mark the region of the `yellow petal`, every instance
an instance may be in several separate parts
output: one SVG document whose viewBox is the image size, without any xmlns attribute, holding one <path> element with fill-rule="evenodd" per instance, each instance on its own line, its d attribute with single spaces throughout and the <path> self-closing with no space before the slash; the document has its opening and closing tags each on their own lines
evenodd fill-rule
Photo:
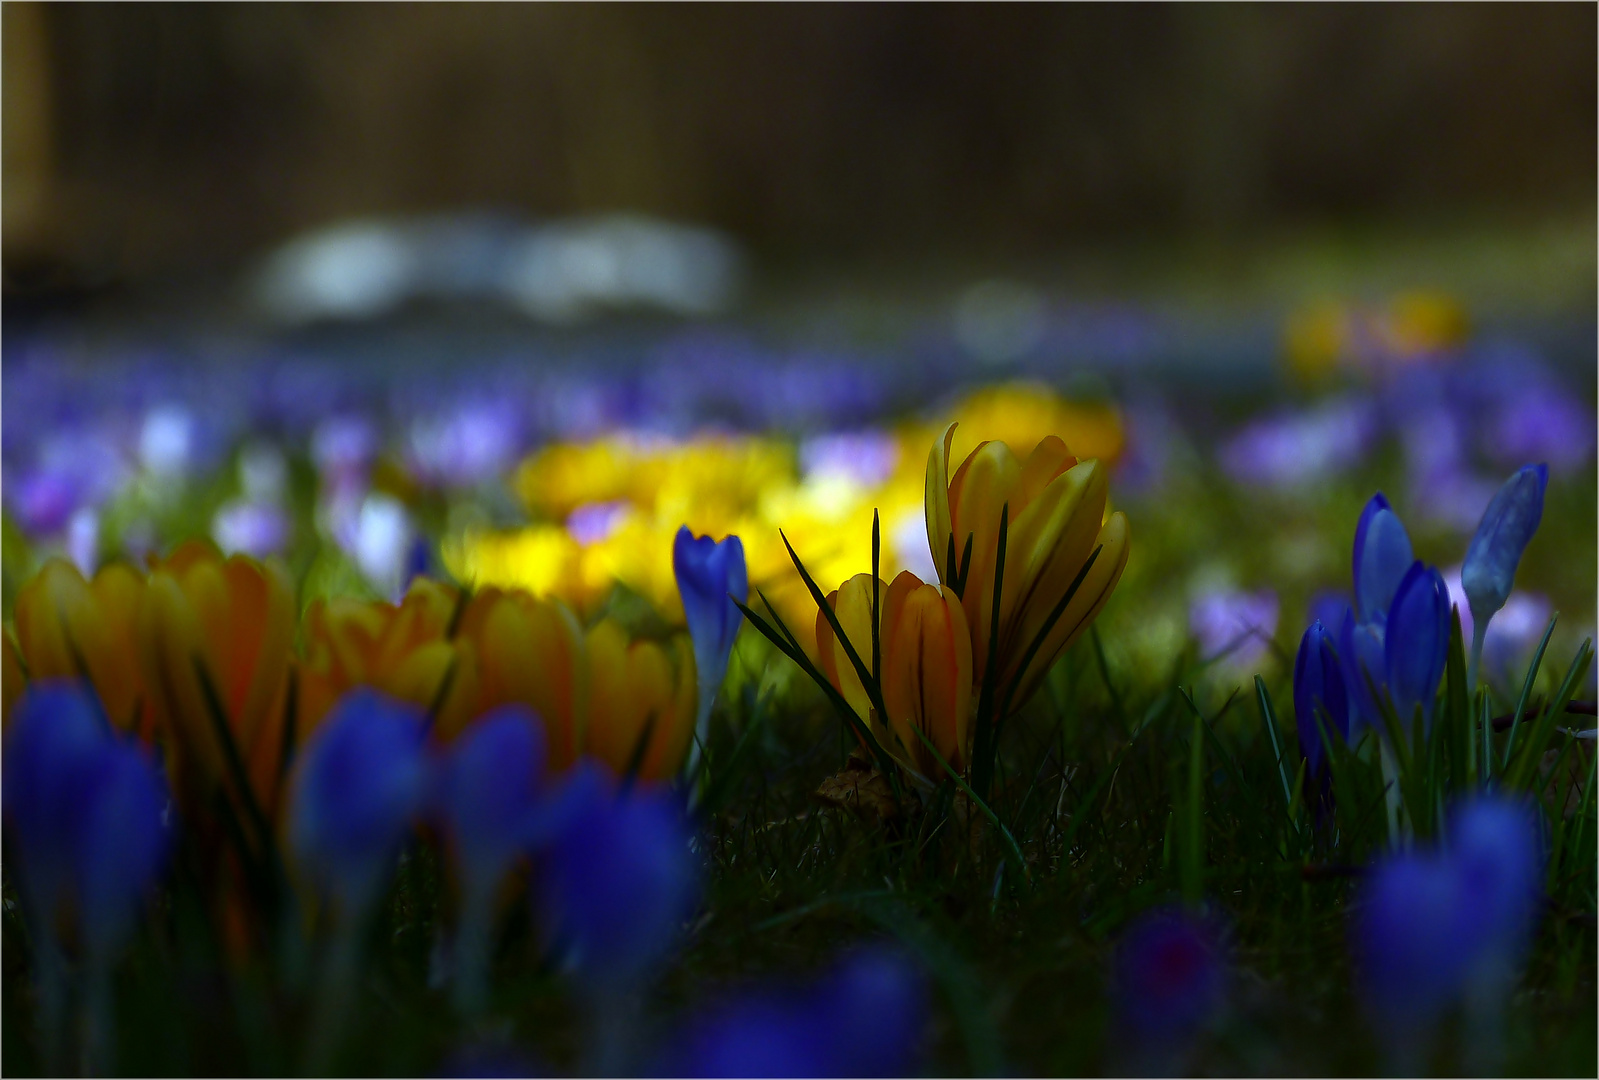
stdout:
<svg viewBox="0 0 1599 1080">
<path fill-rule="evenodd" d="M 949 454 L 957 424 L 951 423 L 930 450 L 926 473 L 924 505 L 927 532 L 933 561 L 942 580 L 945 573 L 948 547 L 953 533 L 949 495 Z"/>
</svg>

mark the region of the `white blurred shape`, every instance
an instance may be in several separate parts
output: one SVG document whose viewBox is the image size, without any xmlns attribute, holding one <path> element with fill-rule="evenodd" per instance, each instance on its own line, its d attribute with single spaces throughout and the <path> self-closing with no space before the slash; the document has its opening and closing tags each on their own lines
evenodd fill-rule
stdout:
<svg viewBox="0 0 1599 1080">
<path fill-rule="evenodd" d="M 68 556 L 86 579 L 92 577 L 98 567 L 100 528 L 100 515 L 94 508 L 85 506 L 78 509 L 71 515 L 66 528 L 66 547 Z"/>
<path fill-rule="evenodd" d="M 195 446 L 196 435 L 194 416 L 182 406 L 168 404 L 155 407 L 146 416 L 141 430 L 139 442 L 139 455 L 142 466 L 156 477 L 163 480 L 181 480 L 187 473 Z"/>
<path fill-rule="evenodd" d="M 367 496 L 361 505 L 351 544 L 351 553 L 360 571 L 381 595 L 397 601 L 407 583 L 404 579 L 414 538 L 412 526 L 404 505 L 393 497 L 378 492 Z"/>
<path fill-rule="evenodd" d="M 983 364 L 1000 364 L 1020 358 L 1032 351 L 1042 339 L 1045 327 L 1045 301 L 1037 289 L 1019 282 L 1002 280 L 987 280 L 969 287 L 957 299 L 954 314 L 955 335 L 960 344 Z"/>
<path fill-rule="evenodd" d="M 301 323 L 324 319 L 364 319 L 382 315 L 407 299 L 417 282 L 417 254 L 405 227 L 378 221 L 355 221 L 341 224 L 293 239 L 267 258 L 256 284 L 256 299 L 271 314 L 288 323 Z"/>
</svg>

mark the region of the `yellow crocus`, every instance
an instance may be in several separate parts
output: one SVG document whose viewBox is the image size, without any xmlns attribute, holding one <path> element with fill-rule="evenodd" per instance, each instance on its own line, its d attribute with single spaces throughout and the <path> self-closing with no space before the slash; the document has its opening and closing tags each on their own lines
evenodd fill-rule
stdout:
<svg viewBox="0 0 1599 1080">
<path fill-rule="evenodd" d="M 1128 526 L 1120 511 L 1105 518 L 1108 484 L 1105 470 L 1098 460 L 1078 461 L 1057 436 L 1045 437 L 1023 462 L 1002 442 L 981 442 L 951 476 L 950 451 L 955 429 L 953 423 L 930 451 L 926 475 L 925 508 L 928 537 L 941 580 L 948 585 L 951 548 L 959 561 L 969 540 L 972 549 L 964 574 L 962 599 L 972 640 L 974 683 L 981 686 L 986 671 L 993 625 L 995 562 L 1002 509 L 1008 508 L 1007 544 L 996 646 L 1001 701 L 1008 691 L 1013 708 L 1025 702 L 1054 661 L 1097 616 L 1121 576 L 1128 554 Z M 1086 577 L 1028 666 L 1021 684 L 1013 686 L 1025 654 L 1096 547 L 1101 549 Z"/>
<path fill-rule="evenodd" d="M 696 717 L 697 691 L 692 651 L 682 636 L 664 644 L 646 640 L 632 641 L 616 621 L 606 618 L 588 632 L 586 642 L 590 668 L 590 691 L 586 751 L 622 773 L 629 765 L 648 727 L 648 742 L 643 751 L 637 775 L 644 780 L 667 780 L 680 769 L 690 743 Z"/>
<path fill-rule="evenodd" d="M 854 651 L 869 669 L 872 663 L 871 649 L 873 590 L 873 577 L 869 574 L 857 574 L 827 596 L 827 600 Z M 825 614 L 818 610 L 815 623 L 816 650 L 821 669 L 834 687 L 862 720 L 868 720 L 872 714 L 869 696 L 842 643 L 838 641 Z M 881 608 L 887 597 L 890 585 L 878 579 L 877 600 L 881 624 Z"/>
<path fill-rule="evenodd" d="M 490 588 L 475 593 L 461 624 L 460 635 L 474 644 L 479 668 L 478 713 L 506 704 L 526 704 L 544 721 L 551 767 L 561 769 L 573 764 L 582 746 L 588 714 L 590 664 L 583 630 L 571 608 L 555 598 L 537 598 L 521 590 L 506 591 Z"/>
<path fill-rule="evenodd" d="M 160 721 L 167 727 L 184 783 L 205 786 L 219 782 L 229 774 L 212 709 L 220 708 L 259 798 L 275 787 L 295 617 L 294 593 L 282 568 L 237 554 L 224 560 L 211 544 L 189 541 L 153 565 L 138 610 L 135 625 L 142 674 Z M 216 703 L 210 702 L 202 680 L 208 682 Z"/>
<path fill-rule="evenodd" d="M 301 741 L 313 731 L 341 696 L 357 686 L 368 684 L 376 674 L 379 651 L 398 611 L 393 604 L 343 597 L 314 600 L 307 608 L 303 622 L 304 654 L 298 666 L 298 726 Z"/>
<path fill-rule="evenodd" d="M 925 584 L 910 571 L 899 573 L 887 591 L 882 610 L 882 657 L 881 680 L 883 701 L 895 739 L 894 753 L 906 756 L 917 772 L 937 782 L 944 772 L 919 736 L 924 734 L 947 764 L 957 771 L 965 771 L 969 756 L 969 717 L 973 680 L 972 643 L 961 602 L 950 587 Z"/>
<path fill-rule="evenodd" d="M 144 578 L 130 566 L 117 562 L 102 568 L 90 582 L 85 580 L 75 565 L 60 559 L 51 559 L 19 592 L 15 606 L 16 643 L 31 678 L 86 678 L 96 690 L 110 720 L 123 729 L 142 731 L 148 710 L 135 645 L 135 620 L 145 586 Z"/>
</svg>

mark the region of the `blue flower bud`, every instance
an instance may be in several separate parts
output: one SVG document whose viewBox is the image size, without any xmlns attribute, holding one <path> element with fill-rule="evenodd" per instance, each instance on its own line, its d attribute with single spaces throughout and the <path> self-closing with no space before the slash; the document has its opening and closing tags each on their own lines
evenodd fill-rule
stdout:
<svg viewBox="0 0 1599 1080">
<path fill-rule="evenodd" d="M 744 993 L 691 1019 L 650 1072 L 662 1076 L 742 1077 L 747 1076 L 789 1077 L 901 1076 L 913 1071 L 916 1043 L 925 1026 L 925 990 L 921 976 L 905 957 L 891 949 L 875 948 L 855 954 L 809 985 L 772 987 Z"/>
<path fill-rule="evenodd" d="M 1364 1003 L 1377 1026 L 1390 1043 L 1406 1043 L 1430 1028 L 1459 992 L 1466 968 L 1467 952 L 1460 938 L 1462 908 L 1470 899 L 1461 893 L 1459 877 L 1450 865 L 1430 855 L 1401 854 L 1379 865 L 1361 890 L 1351 926 L 1351 944 Z"/>
<path fill-rule="evenodd" d="M 1429 725 L 1436 693 L 1444 672 L 1448 647 L 1451 611 L 1447 589 L 1437 569 L 1416 561 L 1405 576 L 1395 595 L 1385 631 L 1386 684 L 1401 725 L 1408 730 L 1418 704 L 1421 708 L 1425 722 Z"/>
<path fill-rule="evenodd" d="M 1353 569 L 1357 619 L 1363 623 L 1380 621 L 1386 616 L 1398 586 L 1414 559 L 1408 533 L 1384 496 L 1379 492 L 1370 499 L 1360 517 L 1354 542 Z"/>
<path fill-rule="evenodd" d="M 399 851 L 427 797 L 429 769 L 424 750 L 424 716 L 420 709 L 385 697 L 367 688 L 346 694 L 307 742 L 298 765 L 289 810 L 289 841 L 300 868 L 315 888 L 330 893 L 343 907 L 347 917 L 356 918 L 374 901 L 384 886 Z"/>
<path fill-rule="evenodd" d="M 1318 776 L 1323 762 L 1324 748 L 1316 718 L 1318 709 L 1323 713 L 1328 737 L 1347 740 L 1349 733 L 1349 704 L 1342 671 L 1330 633 L 1318 618 L 1303 636 L 1294 667 L 1293 690 L 1299 744 L 1310 776 Z"/>
<path fill-rule="evenodd" d="M 4 804 L 16 846 L 20 882 L 34 918 L 51 921 L 65 911 L 74 912 L 89 955 L 103 962 L 130 934 L 144 897 L 164 868 L 171 838 L 163 819 L 168 798 L 159 771 L 141 748 L 113 736 L 90 689 L 77 682 L 43 681 L 34 684 L 18 703 L 4 753 Z"/>
<path fill-rule="evenodd" d="M 680 804 L 665 790 L 637 786 L 622 792 L 599 766 L 581 764 L 552 802 L 537 873 L 538 897 L 545 931 L 564 957 L 578 983 L 594 995 L 605 996 L 627 991 L 652 972 L 673 948 L 699 897 L 699 876 L 689 847 L 691 834 Z"/>
<path fill-rule="evenodd" d="M 1475 621 L 1482 624 L 1503 607 L 1511 591 L 1519 561 L 1540 524 L 1548 473 L 1546 464 L 1525 466 L 1512 475 L 1492 498 L 1468 547 L 1461 573 L 1461 580 Z"/>
<path fill-rule="evenodd" d="M 742 614 L 729 596 L 748 602 L 747 570 L 741 539 L 734 534 L 717 543 L 708 536 L 696 538 L 685 524 L 674 537 L 673 566 L 694 649 L 699 691 L 698 735 L 703 742 L 711 705 L 724 677 L 733 644 L 743 619 Z"/>
<path fill-rule="evenodd" d="M 464 892 L 473 898 L 492 892 L 522 854 L 542 782 L 546 756 L 544 731 L 535 714 L 524 706 L 508 705 L 490 712 L 468 726 L 456 739 L 438 770 L 434 810 L 453 849 Z"/>
</svg>

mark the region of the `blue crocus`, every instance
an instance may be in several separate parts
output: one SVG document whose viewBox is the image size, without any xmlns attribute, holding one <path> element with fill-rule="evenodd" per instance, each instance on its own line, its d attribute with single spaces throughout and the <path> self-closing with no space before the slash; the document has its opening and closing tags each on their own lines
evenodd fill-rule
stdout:
<svg viewBox="0 0 1599 1080">
<path fill-rule="evenodd" d="M 424 717 L 421 710 L 363 688 L 346 695 L 305 745 L 298 766 L 289 810 L 288 837 L 299 866 L 313 886 L 335 897 L 351 920 L 358 919 L 381 892 L 401 847 L 428 795 L 429 764 L 424 752 Z"/>
<path fill-rule="evenodd" d="M 1536 923 L 1542 862 L 1535 811 L 1523 801 L 1485 796 L 1453 809 L 1442 850 L 1400 853 L 1377 864 L 1359 895 L 1351 926 L 1351 944 L 1363 1000 L 1388 1049 L 1396 1074 L 1416 1073 L 1438 1021 L 1449 1008 L 1463 1003 L 1468 1010 L 1467 1037 L 1473 1051 L 1491 1056 L 1496 1052 L 1494 1032 Z"/>
<path fill-rule="evenodd" d="M 164 818 L 168 795 L 158 769 L 142 748 L 113 736 L 90 689 L 77 682 L 43 681 L 34 684 L 18 703 L 4 755 L 4 806 L 16 848 L 20 882 L 34 918 L 46 932 L 60 912 L 73 911 L 89 955 L 95 963 L 104 965 L 132 931 L 145 895 L 164 869 L 171 841 Z"/>
<path fill-rule="evenodd" d="M 1353 578 L 1355 593 L 1355 609 L 1358 621 L 1368 623 L 1384 620 L 1399 585 L 1414 560 L 1411 543 L 1404 526 L 1382 493 L 1373 495 L 1363 510 L 1357 526 L 1353 555 Z"/>
<path fill-rule="evenodd" d="M 524 706 L 508 705 L 489 713 L 468 726 L 455 741 L 438 770 L 434 812 L 451 844 L 462 892 L 461 915 L 455 945 L 455 994 L 457 1007 L 468 1013 L 477 1012 L 486 1002 L 497 889 L 523 853 L 530 828 L 537 813 L 546 755 L 543 729 L 536 715 Z"/>
<path fill-rule="evenodd" d="M 685 524 L 675 536 L 673 552 L 674 571 L 694 648 L 699 695 L 696 731 L 700 747 L 706 742 L 711 706 L 724 678 L 731 651 L 743 617 L 730 596 L 742 603 L 748 600 L 748 579 L 742 541 L 734 534 L 717 543 L 710 536 L 695 537 Z"/>
<path fill-rule="evenodd" d="M 1468 547 L 1461 573 L 1461 584 L 1468 599 L 1474 623 L 1471 667 L 1474 680 L 1489 621 L 1505 604 L 1510 594 L 1520 559 L 1540 524 L 1548 475 L 1547 464 L 1525 466 L 1512 475 L 1492 498 Z"/>
<path fill-rule="evenodd" d="M 490 712 L 469 725 L 453 743 L 436 776 L 435 813 L 449 839 L 464 893 L 470 897 L 491 893 L 523 852 L 528 829 L 540 794 L 546 756 L 544 731 L 535 713 L 523 706 L 509 705 Z"/>
<path fill-rule="evenodd" d="M 808 985 L 765 988 L 747 993 L 695 1016 L 650 1071 L 656 1075 L 720 1077 L 792 1077 L 897 1076 L 908 1074 L 914 1066 L 917 1042 L 925 1026 L 925 989 L 920 973 L 901 953 L 880 947 L 857 952 Z"/>
<path fill-rule="evenodd" d="M 1316 719 L 1318 711 L 1323 714 L 1328 736 L 1347 740 L 1349 735 L 1349 699 L 1331 633 L 1318 618 L 1302 637 L 1294 668 L 1293 689 L 1298 738 L 1301 752 L 1307 763 L 1307 773 L 1314 778 L 1321 774 L 1324 750 L 1320 729 Z"/>
<path fill-rule="evenodd" d="M 1438 570 L 1417 561 L 1409 569 L 1395 594 L 1385 633 L 1384 653 L 1387 688 L 1402 726 L 1408 728 L 1418 704 L 1429 727 L 1436 693 L 1444 672 L 1448 647 L 1451 610 L 1447 588 Z"/>
<path fill-rule="evenodd" d="M 1117 948 L 1112 982 L 1116 1016 L 1134 1054 L 1144 1059 L 1138 1063 L 1139 1072 L 1177 1071 L 1181 1054 L 1224 1005 L 1227 985 L 1227 968 L 1218 929 L 1204 918 L 1182 909 L 1166 908 L 1143 915 L 1130 927 Z"/>
<path fill-rule="evenodd" d="M 691 833 L 681 805 L 667 790 L 640 786 L 621 791 L 603 767 L 587 762 L 579 764 L 556 795 L 534 842 L 541 849 L 537 877 L 538 899 L 545 931 L 566 962 L 576 982 L 594 997 L 613 998 L 634 991 L 675 946 L 683 925 L 699 899 L 699 875 L 690 848 Z"/>
</svg>

